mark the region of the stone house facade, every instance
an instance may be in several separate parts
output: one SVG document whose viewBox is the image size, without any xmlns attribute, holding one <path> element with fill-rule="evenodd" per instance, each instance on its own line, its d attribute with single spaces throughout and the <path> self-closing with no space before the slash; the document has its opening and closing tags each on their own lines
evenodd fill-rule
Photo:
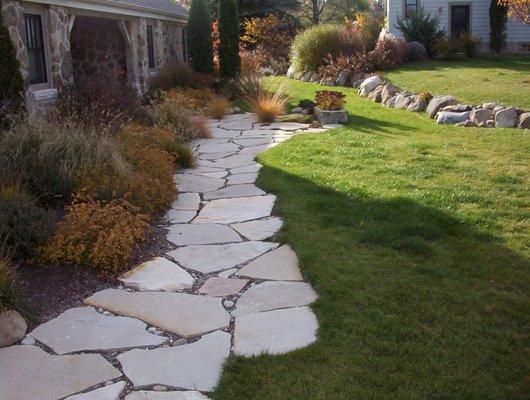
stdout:
<svg viewBox="0 0 530 400">
<path fill-rule="evenodd" d="M 2 0 L 2 13 L 17 53 L 23 78 L 26 83 L 26 102 L 30 117 L 46 110 L 54 102 L 61 87 L 86 79 L 95 79 L 102 74 L 110 74 L 117 79 L 122 79 L 143 94 L 148 89 L 149 79 L 168 63 L 187 60 L 186 37 L 187 13 L 183 8 L 168 0 Z"/>
</svg>

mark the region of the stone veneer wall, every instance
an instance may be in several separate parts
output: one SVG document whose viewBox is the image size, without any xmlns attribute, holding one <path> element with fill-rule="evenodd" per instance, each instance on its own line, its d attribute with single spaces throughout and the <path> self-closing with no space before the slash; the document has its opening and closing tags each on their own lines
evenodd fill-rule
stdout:
<svg viewBox="0 0 530 400">
<path fill-rule="evenodd" d="M 29 74 L 28 69 L 28 56 L 26 46 L 26 41 L 24 11 L 19 2 L 18 1 L 4 0 L 2 3 L 2 10 L 4 21 L 4 23 L 8 29 L 17 54 L 17 56 L 20 62 L 20 68 L 22 76 L 27 84 Z"/>
<path fill-rule="evenodd" d="M 73 83 L 73 70 L 70 37 L 70 17 L 67 11 L 64 7 L 56 6 L 50 6 L 48 11 L 49 19 L 49 25 L 48 30 L 51 56 L 50 65 L 52 83 L 54 87 L 59 88 L 64 85 Z"/>
</svg>

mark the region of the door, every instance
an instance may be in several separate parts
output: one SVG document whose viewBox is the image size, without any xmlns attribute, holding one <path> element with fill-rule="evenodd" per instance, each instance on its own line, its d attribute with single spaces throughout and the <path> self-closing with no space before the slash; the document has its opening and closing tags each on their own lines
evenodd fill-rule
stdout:
<svg viewBox="0 0 530 400">
<path fill-rule="evenodd" d="M 451 5 L 451 36 L 457 36 L 463 33 L 468 33 L 470 30 L 470 5 Z"/>
</svg>

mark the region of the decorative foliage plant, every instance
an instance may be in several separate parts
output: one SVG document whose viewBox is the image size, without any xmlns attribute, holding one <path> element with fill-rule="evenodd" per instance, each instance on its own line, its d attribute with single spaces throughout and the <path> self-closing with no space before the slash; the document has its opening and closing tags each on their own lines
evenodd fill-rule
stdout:
<svg viewBox="0 0 530 400">
<path fill-rule="evenodd" d="M 445 31 L 439 27 L 440 21 L 438 17 L 432 15 L 424 10 L 424 8 L 420 6 L 417 13 L 413 13 L 407 18 L 398 18 L 396 27 L 400 29 L 404 36 L 406 41 L 416 41 L 424 45 L 430 57 L 434 54 L 434 46 L 437 41 L 445 36 Z"/>
<path fill-rule="evenodd" d="M 339 110 L 343 108 L 345 96 L 343 93 L 336 91 L 322 90 L 324 91 L 317 91 L 315 99 L 316 104 L 320 109 L 327 110 Z"/>
</svg>

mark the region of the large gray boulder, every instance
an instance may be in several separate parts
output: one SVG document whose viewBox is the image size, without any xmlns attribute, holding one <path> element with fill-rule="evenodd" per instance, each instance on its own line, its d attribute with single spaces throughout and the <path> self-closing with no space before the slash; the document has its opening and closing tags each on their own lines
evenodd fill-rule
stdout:
<svg viewBox="0 0 530 400">
<path fill-rule="evenodd" d="M 482 127 L 486 126 L 487 121 L 491 120 L 494 118 L 494 114 L 492 110 L 488 109 L 478 108 L 480 109 L 475 109 L 471 110 L 470 115 L 470 120 L 474 122 L 477 126 Z"/>
<path fill-rule="evenodd" d="M 412 41 L 407 43 L 408 45 L 408 52 L 407 57 L 409 61 L 421 61 L 427 59 L 427 53 L 426 49 L 424 45 L 416 41 Z"/>
<path fill-rule="evenodd" d="M 516 126 L 518 118 L 517 112 L 514 106 L 506 109 L 496 112 L 495 117 L 495 126 L 502 128 L 512 128 Z"/>
<path fill-rule="evenodd" d="M 397 94 L 395 98 L 394 107 L 400 109 L 405 109 L 415 100 L 416 96 L 415 94 L 408 92 L 402 92 Z"/>
<path fill-rule="evenodd" d="M 336 80 L 335 85 L 338 86 L 346 86 L 350 75 L 350 71 L 346 70 L 345 70 L 341 72 Z"/>
<path fill-rule="evenodd" d="M 376 76 L 372 76 L 364 80 L 361 84 L 359 88 L 359 94 L 363 97 L 367 97 L 370 92 L 371 92 L 380 85 L 384 84 L 384 83 L 380 77 Z"/>
<path fill-rule="evenodd" d="M 288 70 L 286 75 L 288 79 L 289 78 L 294 79 L 294 78 L 296 71 L 295 67 L 292 65 L 291 65 Z"/>
<path fill-rule="evenodd" d="M 518 123 L 517 127 L 520 129 L 530 129 L 530 112 L 523 112 L 519 117 Z"/>
<path fill-rule="evenodd" d="M 436 122 L 439 124 L 457 124 L 465 121 L 468 120 L 470 112 L 469 111 L 463 112 L 440 111 L 439 113 L 438 111 Z"/>
<path fill-rule="evenodd" d="M 396 86 L 389 83 L 388 83 L 383 86 L 381 94 L 381 98 L 383 103 L 386 103 L 390 98 L 395 96 L 401 90 Z"/>
<path fill-rule="evenodd" d="M 382 98 L 381 93 L 382 93 L 383 85 L 380 85 L 370 93 L 369 92 L 368 98 L 377 103 L 381 103 Z"/>
<path fill-rule="evenodd" d="M 430 101 L 428 105 L 426 110 L 430 118 L 435 118 L 437 113 L 444 107 L 456 104 L 457 102 L 456 98 L 450 95 L 440 95 L 438 96 L 434 96 Z"/>
<path fill-rule="evenodd" d="M 23 339 L 26 333 L 27 329 L 27 324 L 25 320 L 19 312 L 12 310 L 0 313 L 0 348 L 10 346 L 18 342 Z"/>
<path fill-rule="evenodd" d="M 408 105 L 407 110 L 414 112 L 421 112 L 425 110 L 427 106 L 427 103 L 423 100 L 422 100 L 420 96 L 417 96 L 413 102 Z"/>
<path fill-rule="evenodd" d="M 313 73 L 314 72 L 310 71 L 308 72 L 302 76 L 301 81 L 304 82 L 309 82 L 313 75 Z"/>
</svg>

